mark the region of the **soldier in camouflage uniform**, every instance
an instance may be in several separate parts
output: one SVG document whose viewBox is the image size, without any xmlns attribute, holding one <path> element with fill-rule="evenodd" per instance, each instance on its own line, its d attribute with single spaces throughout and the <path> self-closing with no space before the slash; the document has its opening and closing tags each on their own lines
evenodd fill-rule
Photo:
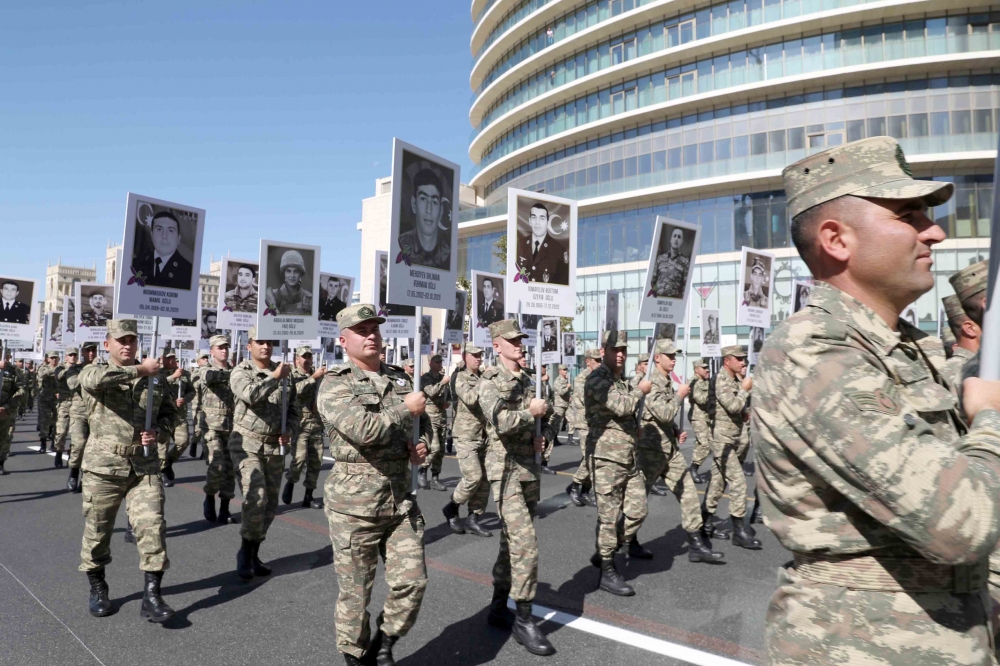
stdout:
<svg viewBox="0 0 1000 666">
<path fill-rule="evenodd" d="M 26 361 L 24 369 L 24 375 L 25 397 L 22 403 L 22 408 L 28 412 L 33 412 L 36 389 L 36 370 L 33 361 Z"/>
<path fill-rule="evenodd" d="M 429 370 L 421 376 L 421 390 L 428 398 L 426 412 L 432 425 L 433 437 L 428 455 L 420 470 L 418 480 L 420 488 L 444 491 L 448 489 L 439 480 L 444 453 L 445 428 L 448 397 L 449 377 L 442 372 L 442 359 L 440 355 L 434 355 L 429 362 Z M 429 470 L 432 477 L 429 482 L 427 476 Z"/>
<path fill-rule="evenodd" d="M 981 261 L 964 268 L 951 276 L 950 281 L 957 294 L 942 298 L 948 320 L 949 327 L 954 334 L 956 341 L 952 349 L 952 356 L 945 363 L 943 373 L 955 389 L 961 386 L 962 371 L 967 361 L 976 356 L 980 348 L 982 332 L 981 323 L 985 306 L 988 272 L 988 262 Z"/>
<path fill-rule="evenodd" d="M 689 258 L 680 253 L 683 244 L 684 236 L 682 229 L 676 227 L 672 229 L 667 251 L 658 255 L 654 263 L 651 284 L 655 296 L 659 298 L 683 298 L 689 270 Z"/>
<path fill-rule="evenodd" d="M 30 375 L 28 371 L 24 360 L 16 360 L 15 364 L 15 368 L 25 385 L 30 385 L 29 382 L 33 379 Z M 20 420 L 23 416 L 26 410 L 27 401 L 31 394 L 26 394 L 24 398 L 20 402 L 17 409 L 16 420 Z"/>
<path fill-rule="evenodd" d="M 593 463 L 592 452 L 587 448 L 588 430 L 584 400 L 584 390 L 586 381 L 592 371 L 601 365 L 601 349 L 591 349 L 584 353 L 586 368 L 574 379 L 570 410 L 570 428 L 575 432 L 579 442 L 581 453 L 581 462 L 579 467 L 566 491 L 573 504 L 579 507 L 587 505 L 594 506 L 598 505 L 594 496 L 591 480 Z"/>
<path fill-rule="evenodd" d="M 209 364 L 210 354 L 206 351 L 199 351 L 196 359 L 197 367 L 190 373 L 195 392 L 195 396 L 191 404 L 191 412 L 193 416 L 194 428 L 193 435 L 191 439 L 190 454 L 193 459 L 199 457 L 198 444 L 202 442 L 208 430 L 204 411 L 202 407 L 202 401 L 205 388 L 202 379 L 202 371 Z M 207 461 L 207 449 L 203 447 L 200 458 Z"/>
<path fill-rule="evenodd" d="M 731 534 L 715 523 L 715 512 L 728 483 L 730 500 L 729 505 L 732 526 L 732 538 L 734 545 L 753 550 L 761 549 L 761 542 L 756 539 L 754 529 L 745 523 L 747 496 L 746 478 L 738 457 L 738 446 L 743 429 L 746 404 L 753 382 L 752 378 L 746 376 L 747 354 L 741 346 L 735 345 L 722 348 L 723 366 L 716 378 L 715 389 L 717 409 L 712 442 L 713 466 L 710 482 L 702 506 L 702 512 L 707 534 L 728 540 Z"/>
<path fill-rule="evenodd" d="M 72 395 L 69 426 L 71 445 L 68 461 L 69 475 L 66 486 L 74 493 L 82 493 L 82 485 L 79 480 L 80 472 L 87 440 L 90 432 L 88 416 L 90 407 L 80 384 L 80 374 L 85 367 L 94 362 L 97 357 L 97 342 L 86 342 L 81 345 L 81 354 L 80 363 L 64 372 L 64 379 Z"/>
<path fill-rule="evenodd" d="M 282 495 L 282 502 L 287 505 L 292 503 L 294 486 L 305 468 L 304 484 L 305 494 L 302 503 L 303 508 L 322 509 L 322 500 L 313 498 L 322 464 L 323 450 L 323 426 L 317 410 L 316 400 L 318 387 L 322 382 L 327 370 L 325 366 L 314 371 L 312 364 L 312 348 L 306 344 L 295 349 L 295 369 L 290 377 L 295 386 L 295 392 L 301 419 L 294 444 L 293 459 L 286 472 L 286 482 Z"/>
<path fill-rule="evenodd" d="M 765 522 L 794 559 L 782 569 L 767 613 L 766 636 L 769 663 L 781 666 L 845 663 L 994 665 L 986 582 L 988 557 L 1000 537 L 1000 384 L 972 378 L 964 381 L 964 415 L 934 359 L 944 359 L 940 343 L 898 317 L 907 305 L 934 287 L 929 250 L 946 236 L 927 214 L 927 207 L 946 203 L 955 188 L 950 182 L 913 180 L 901 148 L 892 138 L 881 137 L 855 142 L 810 156 L 786 168 L 783 174 L 794 242 L 816 280 L 807 307 L 779 324 L 764 344 L 756 371 L 751 421 Z"/>
<path fill-rule="evenodd" d="M 317 405 L 329 438 L 331 452 L 336 461 L 325 483 L 324 494 L 339 590 L 335 616 L 337 647 L 349 666 L 365 663 L 394 664 L 392 648 L 417 620 L 427 581 L 423 542 L 424 521 L 410 488 L 410 465 L 423 462 L 431 436 L 429 419 L 422 417 L 427 399 L 423 392 L 414 392 L 410 379 L 401 368 L 381 363 L 379 356 L 382 345 L 379 325 L 385 321 L 369 303 L 346 307 L 336 316 L 346 362 L 330 369 L 318 392 Z M 380 553 L 384 561 L 388 593 L 375 638 L 371 638 L 368 608 Z M 413 445 L 413 418 L 420 419 L 420 444 Z"/>
<path fill-rule="evenodd" d="M 176 423 L 172 433 L 174 447 L 168 448 L 167 441 L 160 441 L 159 446 L 165 487 L 172 487 L 175 476 L 172 466 L 184 453 L 188 446 L 190 440 L 187 417 L 189 404 L 194 400 L 195 390 L 191 374 L 178 365 L 176 353 L 173 349 L 165 348 L 162 357 L 162 375 L 168 392 L 176 407 Z"/>
<path fill-rule="evenodd" d="M 452 374 L 451 391 L 455 398 L 456 406 L 452 431 L 459 465 L 462 476 L 443 512 L 454 534 L 463 534 L 467 531 L 477 536 L 491 537 L 493 533 L 488 531 L 479 524 L 479 519 L 485 511 L 489 496 L 490 486 L 485 473 L 486 440 L 485 435 L 485 418 L 479 403 L 479 388 L 483 349 L 466 343 L 462 357 L 464 366 Z M 459 507 L 468 501 L 468 516 L 464 523 L 459 519 Z"/>
<path fill-rule="evenodd" d="M 632 390 L 623 376 L 628 344 L 626 331 L 605 331 L 602 337 L 603 362 L 587 377 L 584 396 L 588 431 L 588 448 L 594 458 L 593 481 L 597 499 L 598 517 L 596 551 L 590 562 L 601 569 L 600 588 L 618 596 L 632 596 L 636 592 L 618 573 L 614 563 L 614 555 L 621 548 L 627 548 L 630 557 L 649 560 L 653 554 L 639 544 L 636 535 L 648 512 L 645 480 L 636 460 L 638 427 L 636 412 L 642 398 L 650 392 L 652 384 L 643 378 Z"/>
<path fill-rule="evenodd" d="M 654 367 L 651 377 L 652 388 L 644 401 L 642 416 L 642 429 L 637 451 L 638 465 L 643 474 L 648 491 L 657 479 L 662 479 L 681 504 L 682 526 L 687 535 L 689 560 L 693 562 L 716 562 L 723 559 L 723 554 L 711 551 L 711 545 L 702 533 L 703 523 L 699 507 L 698 493 L 686 462 L 679 447 L 686 440 L 686 433 L 678 434 L 675 420 L 690 389 L 690 385 L 682 384 L 675 392 L 670 376 L 676 364 L 676 350 L 672 340 L 658 340 L 654 352 Z"/>
<path fill-rule="evenodd" d="M 637 359 L 635 370 L 633 376 L 629 379 L 628 384 L 629 388 L 633 389 L 637 387 L 640 381 L 644 380 L 648 368 L 649 354 L 647 353 L 640 353 Z"/>
<path fill-rule="evenodd" d="M 707 479 L 700 475 L 699 470 L 711 451 L 712 437 L 712 431 L 714 427 L 714 419 L 709 410 L 710 386 L 710 373 L 707 363 L 702 359 L 697 359 L 693 365 L 695 376 L 691 383 L 691 423 L 696 436 L 696 445 L 693 451 L 690 469 L 693 479 L 696 484 L 704 483 Z"/>
<path fill-rule="evenodd" d="M 11 360 L 0 358 L 0 477 L 10 473 L 4 468 L 6 459 L 9 455 L 13 425 L 17 417 L 17 409 L 24 398 L 26 391 L 24 381 Z"/>
<path fill-rule="evenodd" d="M 540 492 L 539 471 L 534 455 L 543 451 L 544 437 L 535 437 L 535 419 L 547 416 L 551 406 L 543 399 L 535 398 L 528 375 L 520 369 L 519 361 L 523 359 L 522 340 L 525 336 L 515 319 L 505 319 L 489 325 L 498 364 L 484 371 L 480 385 L 480 406 L 485 417 L 488 443 L 485 467 L 502 525 L 499 554 L 493 569 L 494 591 L 488 622 L 495 626 L 509 626 L 513 621 L 512 636 L 532 654 L 549 655 L 556 651 L 532 619 L 532 603 L 536 593 L 538 573 L 538 549 L 533 521 Z M 506 604 L 509 595 L 516 603 L 516 615 L 512 618 Z"/>
<path fill-rule="evenodd" d="M 559 364 L 558 369 L 558 374 L 554 381 L 553 392 L 554 403 L 553 412 L 551 419 L 551 428 L 556 437 L 561 432 L 563 423 L 566 419 L 566 415 L 569 408 L 572 394 L 572 387 L 568 378 L 568 369 L 566 365 Z"/>
<path fill-rule="evenodd" d="M 289 446 L 298 434 L 300 416 L 294 384 L 286 381 L 291 373 L 291 367 L 284 363 L 275 363 L 270 359 L 277 341 L 257 339 L 257 327 L 251 327 L 248 336 L 248 359 L 240 363 L 231 371 L 230 386 L 234 401 L 233 429 L 229 439 L 229 451 L 238 474 L 244 498 L 241 514 L 241 547 L 237 555 L 237 574 L 244 580 L 269 575 L 272 571 L 259 560 L 259 549 L 275 516 L 284 461 L 280 448 Z M 282 430 L 283 383 L 286 387 L 286 419 Z"/>
<path fill-rule="evenodd" d="M 235 477 L 233 459 L 230 453 L 229 446 L 233 424 L 234 404 L 233 393 L 230 387 L 231 371 L 228 363 L 230 347 L 229 339 L 224 334 L 210 337 L 210 363 L 200 369 L 198 380 L 202 396 L 200 404 L 207 429 L 204 440 L 208 466 L 204 491 L 203 515 L 208 522 L 224 524 L 232 521 L 229 505 L 235 494 Z M 218 513 L 216 512 L 215 497 L 217 493 L 220 499 Z"/>
<path fill-rule="evenodd" d="M 109 364 L 88 364 L 80 373 L 79 382 L 93 404 L 89 416 L 91 432 L 84 454 L 82 469 L 84 531 L 82 541 L 80 570 L 86 572 L 91 586 L 89 612 L 98 618 L 113 613 L 104 574 L 105 566 L 111 562 L 110 542 L 118 510 L 124 498 L 129 521 L 136 533 L 141 569 L 146 574 L 140 617 L 155 622 L 164 622 L 175 614 L 159 594 L 163 573 L 169 566 L 166 550 L 166 524 L 163 513 L 164 496 L 156 445 L 157 437 L 168 437 L 174 427 L 175 408 L 162 389 L 157 360 L 150 356 L 141 363 L 136 363 L 137 323 L 134 319 L 109 320 L 105 345 L 110 355 Z M 153 420 L 148 431 L 145 426 L 148 401 L 152 401 Z"/>
<path fill-rule="evenodd" d="M 53 440 L 55 432 L 57 382 L 56 371 L 58 367 L 59 355 L 55 352 L 49 352 L 46 357 L 46 364 L 41 367 L 37 374 L 36 383 L 38 390 L 38 428 L 40 440 L 40 452 L 45 454 L 48 441 Z"/>
<path fill-rule="evenodd" d="M 70 424 L 70 414 L 73 396 L 72 391 L 67 383 L 68 375 L 77 365 L 79 353 L 77 347 L 68 347 L 64 353 L 64 363 L 57 368 L 55 374 L 56 384 L 57 416 L 53 449 L 56 453 L 54 467 L 63 468 L 63 454 Z"/>
</svg>

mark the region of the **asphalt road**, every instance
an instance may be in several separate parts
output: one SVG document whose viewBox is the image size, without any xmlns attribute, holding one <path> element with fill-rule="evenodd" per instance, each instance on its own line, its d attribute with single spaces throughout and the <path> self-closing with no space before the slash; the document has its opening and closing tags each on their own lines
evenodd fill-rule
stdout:
<svg viewBox="0 0 1000 666">
<path fill-rule="evenodd" d="M 124 543 L 125 511 L 119 513 L 107 577 L 117 614 L 95 619 L 87 613 L 88 583 L 78 566 L 82 530 L 81 497 L 65 490 L 66 470 L 54 470 L 51 455 L 39 455 L 34 413 L 17 423 L 7 477 L 0 477 L 0 664 L 31 666 L 206 664 L 343 664 L 335 648 L 334 610 L 337 589 L 324 511 L 282 505 L 260 553 L 274 574 L 245 584 L 235 576 L 235 554 L 240 545 L 239 525 L 208 525 L 201 516 L 205 463 L 185 456 L 175 467 L 178 485 L 167 490 L 168 553 L 171 565 L 164 578 L 163 594 L 178 614 L 162 626 L 139 620 L 142 579 L 135 547 Z M 555 449 L 552 464 L 561 474 L 542 476 L 542 501 L 536 525 L 540 549 L 540 580 L 535 610 L 558 653 L 549 658 L 531 656 L 504 632 L 485 624 L 498 537 L 453 536 L 440 512 L 451 493 L 423 491 L 418 498 L 427 522 L 426 547 L 429 583 L 418 623 L 394 652 L 400 665 L 545 663 L 577 666 L 619 664 L 762 664 L 764 616 L 778 567 L 789 557 L 764 526 L 756 526 L 765 548 L 752 553 L 718 540 L 713 544 L 727 555 L 724 565 L 694 564 L 687 560 L 678 502 L 671 496 L 650 498 L 650 513 L 639 535 L 656 556 L 650 561 L 617 561 L 638 595 L 622 599 L 598 590 L 598 572 L 588 561 L 593 551 L 597 509 L 573 507 L 564 491 L 579 461 L 579 448 L 563 445 Z M 460 476 L 455 459 L 447 457 L 441 479 L 452 488 Z M 380 568 L 370 609 L 377 615 L 386 592 Z M 484 523 L 497 530 L 496 510 L 491 501 Z M 325 460 L 320 487 L 332 462 Z M 725 499 L 719 515 L 729 515 Z"/>
</svg>

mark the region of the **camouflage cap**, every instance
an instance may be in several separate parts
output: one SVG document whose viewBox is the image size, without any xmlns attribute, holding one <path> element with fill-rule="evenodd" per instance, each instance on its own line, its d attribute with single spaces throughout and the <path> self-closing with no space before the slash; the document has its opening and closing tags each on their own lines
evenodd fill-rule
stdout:
<svg viewBox="0 0 1000 666">
<path fill-rule="evenodd" d="M 960 301 L 964 302 L 987 289 L 988 269 L 988 260 L 983 260 L 962 269 L 951 276 L 949 280 Z"/>
<path fill-rule="evenodd" d="M 407 359 L 402 362 L 403 367 L 413 367 L 414 363 L 413 359 Z"/>
<path fill-rule="evenodd" d="M 469 344 L 463 344 L 463 354 L 474 354 L 472 355 L 482 354 L 484 350 L 480 347 Z"/>
<path fill-rule="evenodd" d="M 59 353 L 55 351 L 51 351 L 46 354 L 46 358 L 57 358 L 59 357 Z"/>
<path fill-rule="evenodd" d="M 71 346 L 66 348 L 64 353 L 66 356 L 75 355 L 79 355 L 79 350 L 76 346 Z"/>
<path fill-rule="evenodd" d="M 231 344 L 228 337 L 224 335 L 215 335 L 210 338 L 209 343 L 212 348 Z M 255 327 L 253 327 L 255 332 Z"/>
<path fill-rule="evenodd" d="M 698 368 L 702 368 L 706 369 L 709 367 L 704 359 L 696 359 L 693 363 L 693 367 L 697 369 Z"/>
<path fill-rule="evenodd" d="M 601 349 L 596 348 L 587 350 L 584 355 L 585 359 L 600 360 L 602 357 Z"/>
<path fill-rule="evenodd" d="M 761 273 L 766 275 L 767 271 L 761 258 L 753 255 L 750 267 L 751 274 L 754 270 L 759 270 Z"/>
<path fill-rule="evenodd" d="M 602 347 L 614 346 L 615 348 L 628 347 L 628 340 L 627 331 L 604 331 L 602 335 Z"/>
<path fill-rule="evenodd" d="M 748 355 L 741 345 L 733 345 L 722 348 L 721 353 L 723 358 L 730 356 L 740 358 L 744 358 Z"/>
<path fill-rule="evenodd" d="M 339 328 L 343 329 L 352 327 L 366 321 L 374 320 L 379 324 L 385 323 L 385 317 L 378 316 L 376 307 L 371 304 L 359 304 L 343 308 L 337 315 L 337 323 Z"/>
<path fill-rule="evenodd" d="M 948 321 L 953 323 L 958 324 L 961 319 L 968 318 L 958 296 L 953 294 L 943 298 L 942 301 Z"/>
<path fill-rule="evenodd" d="M 197 355 L 197 359 L 207 358 L 210 356 L 209 352 L 202 350 L 200 351 L 199 351 Z"/>
<path fill-rule="evenodd" d="M 301 345 L 295 348 L 295 355 L 298 357 L 302 357 L 309 353 L 310 357 L 313 353 L 311 345 Z"/>
<path fill-rule="evenodd" d="M 677 351 L 673 340 L 667 339 L 657 340 L 654 350 L 654 354 L 676 354 Z"/>
<path fill-rule="evenodd" d="M 792 219 L 810 208 L 845 195 L 894 199 L 921 199 L 929 206 L 937 206 L 950 200 L 955 186 L 950 183 L 920 180 L 914 180 L 901 146 L 892 137 L 880 136 L 852 142 L 817 153 L 787 166 L 782 173 L 789 215 Z"/>
<path fill-rule="evenodd" d="M 257 340 L 257 326 L 255 325 L 250 327 L 248 331 L 248 340 Z"/>
<path fill-rule="evenodd" d="M 85 350 L 91 348 L 96 349 L 98 346 L 97 342 L 91 341 L 81 343 L 80 348 L 81 350 Z"/>
<path fill-rule="evenodd" d="M 176 358 L 177 356 L 176 352 L 172 348 L 166 347 L 162 350 L 161 358 Z"/>
<path fill-rule="evenodd" d="M 639 354 L 637 360 L 637 364 L 645 363 L 649 361 L 649 354 L 644 352 Z"/>
<path fill-rule="evenodd" d="M 559 364 L 558 366 L 558 370 L 563 371 L 563 370 L 568 371 L 568 367 L 564 364 Z"/>
<path fill-rule="evenodd" d="M 493 323 L 489 325 L 490 332 L 492 339 L 501 338 L 511 340 L 527 337 L 527 334 L 523 333 L 517 321 L 513 319 L 505 319 Z"/>
<path fill-rule="evenodd" d="M 138 328 L 136 319 L 112 319 L 107 321 L 107 334 L 114 338 L 119 339 L 130 335 L 138 337 Z"/>
</svg>

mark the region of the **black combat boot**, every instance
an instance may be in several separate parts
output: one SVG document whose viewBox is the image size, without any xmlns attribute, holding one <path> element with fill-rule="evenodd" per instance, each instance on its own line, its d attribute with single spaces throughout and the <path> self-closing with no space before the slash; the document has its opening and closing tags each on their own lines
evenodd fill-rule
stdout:
<svg viewBox="0 0 1000 666">
<path fill-rule="evenodd" d="M 532 618 L 532 602 L 516 602 L 516 616 L 512 630 L 512 637 L 527 650 L 534 655 L 547 656 L 555 653 L 555 649 Z"/>
<path fill-rule="evenodd" d="M 8 472 L 4 467 L 4 462 L 0 462 L 0 476 L 4 476 L 9 474 L 9 470 Z"/>
<path fill-rule="evenodd" d="M 230 500 L 225 498 L 220 498 L 219 510 L 217 520 L 218 524 L 228 524 L 234 522 L 230 512 L 229 504 Z"/>
<path fill-rule="evenodd" d="M 650 486 L 650 492 L 655 495 L 660 496 L 666 496 L 669 491 L 666 487 L 658 482 L 655 483 Z"/>
<path fill-rule="evenodd" d="M 382 634 L 381 644 L 378 648 L 375 662 L 377 666 L 395 666 L 395 661 L 391 650 L 400 637 Z"/>
<path fill-rule="evenodd" d="M 515 614 L 507 607 L 507 601 L 510 590 L 509 588 L 494 587 L 489 613 L 487 619 L 488 624 L 495 627 L 504 628 L 509 628 L 514 624 L 515 618 Z"/>
<path fill-rule="evenodd" d="M 706 540 L 714 538 L 725 540 L 730 540 L 731 533 L 716 521 L 714 514 L 709 513 L 703 500 L 701 506 L 701 514 L 703 522 L 703 526 L 701 532 Z"/>
<path fill-rule="evenodd" d="M 750 532 L 748 527 L 744 523 L 743 517 L 731 517 L 733 528 L 732 540 L 734 545 L 744 548 L 754 550 L 758 550 L 762 548 L 762 543 Z"/>
<path fill-rule="evenodd" d="M 130 520 L 128 520 L 127 523 L 126 531 L 124 535 L 124 543 L 136 544 L 136 537 L 132 526 Z"/>
<path fill-rule="evenodd" d="M 71 492 L 75 492 L 77 487 L 79 484 L 79 476 L 80 470 L 77 468 L 69 467 L 69 475 L 67 481 L 67 487 Z"/>
<path fill-rule="evenodd" d="M 635 596 L 635 590 L 618 574 L 613 558 L 602 559 L 600 563 L 601 576 L 599 588 L 618 596 Z"/>
<path fill-rule="evenodd" d="M 439 480 L 439 473 L 433 473 L 431 481 L 429 483 L 429 488 L 438 491 L 445 491 L 449 488 L 443 484 Z"/>
<path fill-rule="evenodd" d="M 311 488 L 305 488 L 305 495 L 302 504 L 301 503 L 302 508 L 310 508 L 319 509 L 323 508 L 323 503 L 322 499 L 314 499 L 313 494 L 315 489 Z"/>
<path fill-rule="evenodd" d="M 174 611 L 164 600 L 161 595 L 161 584 L 163 572 L 145 572 L 144 594 L 140 611 L 140 617 L 151 622 L 162 623 L 174 616 Z"/>
<path fill-rule="evenodd" d="M 465 527 L 468 532 L 474 535 L 482 537 L 492 537 L 493 533 L 481 526 L 478 521 L 479 517 L 477 514 L 470 512 L 465 522 Z"/>
<path fill-rule="evenodd" d="M 294 487 L 294 483 L 290 481 L 286 481 L 286 483 L 283 489 L 281 497 L 283 504 L 288 505 L 292 503 Z"/>
<path fill-rule="evenodd" d="M 447 521 L 452 532 L 457 535 L 465 534 L 466 531 L 459 516 L 460 505 L 451 500 L 443 507 L 442 512 Z"/>
<path fill-rule="evenodd" d="M 191 443 L 189 454 L 191 458 L 198 458 L 198 445 L 197 440 Z"/>
<path fill-rule="evenodd" d="M 237 575 L 243 580 L 251 580 L 254 576 L 252 563 L 253 559 L 253 543 L 243 537 L 241 547 L 237 554 Z"/>
<path fill-rule="evenodd" d="M 218 517 L 216 512 L 215 499 L 215 495 L 206 494 L 203 504 L 203 515 L 206 520 L 213 523 L 217 522 Z"/>
<path fill-rule="evenodd" d="M 750 518 L 751 525 L 755 523 L 763 523 L 762 510 L 757 489 L 755 487 L 754 494 L 754 506 Z M 748 529 L 752 529 L 752 527 Z"/>
<path fill-rule="evenodd" d="M 653 559 L 653 553 L 640 544 L 637 536 L 633 536 L 627 547 L 627 554 L 629 558 L 641 559 L 648 560 Z"/>
<path fill-rule="evenodd" d="M 550 468 L 547 461 L 543 461 L 541 467 L 541 472 L 547 474 L 552 475 L 556 475 L 557 471 Z"/>
<path fill-rule="evenodd" d="M 259 557 L 259 550 L 262 542 L 252 542 L 253 546 L 252 555 L 252 570 L 254 576 L 267 576 L 271 574 L 271 569 L 263 564 Z"/>
<path fill-rule="evenodd" d="M 429 487 L 427 477 L 427 468 L 420 468 L 418 474 L 418 489 L 426 489 Z"/>
<path fill-rule="evenodd" d="M 40 450 L 39 452 L 43 454 L 46 453 L 47 447 L 47 441 L 45 437 L 40 437 Z"/>
<path fill-rule="evenodd" d="M 176 476 L 172 468 L 172 463 L 168 463 L 161 471 L 162 474 L 163 484 L 164 487 L 173 487 Z"/>
<path fill-rule="evenodd" d="M 724 554 L 712 550 L 709 543 L 700 532 L 687 532 L 687 538 L 689 549 L 688 559 L 692 562 L 707 562 L 712 563 L 721 562 L 724 558 Z"/>
<path fill-rule="evenodd" d="M 578 507 L 582 507 L 586 505 L 582 498 L 580 485 L 574 481 L 567 487 L 566 492 L 574 505 Z"/>
<path fill-rule="evenodd" d="M 105 580 L 105 573 L 103 569 L 88 572 L 87 575 L 90 586 L 89 611 L 92 616 L 99 617 L 104 617 L 112 614 L 114 610 L 109 598 L 109 588 Z"/>
<path fill-rule="evenodd" d="M 702 484 L 706 482 L 706 477 L 701 475 L 699 471 L 699 466 L 694 463 L 690 464 L 690 472 L 692 477 L 695 484 Z"/>
<path fill-rule="evenodd" d="M 63 451 L 57 451 L 55 457 L 54 467 L 57 469 L 63 468 Z"/>
<path fill-rule="evenodd" d="M 350 654 L 342 653 L 343 657 L 345 658 L 345 662 L 347 666 L 363 666 L 364 662 Z"/>
</svg>

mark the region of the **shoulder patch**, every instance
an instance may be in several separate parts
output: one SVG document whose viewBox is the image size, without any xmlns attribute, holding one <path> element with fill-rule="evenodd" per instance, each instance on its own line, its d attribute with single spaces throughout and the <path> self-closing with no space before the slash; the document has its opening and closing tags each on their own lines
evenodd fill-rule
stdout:
<svg viewBox="0 0 1000 666">
<path fill-rule="evenodd" d="M 345 364 L 329 367 L 327 374 L 336 376 L 341 375 L 349 371 L 349 366 Z"/>
<path fill-rule="evenodd" d="M 849 398 L 859 410 L 875 412 L 891 415 L 896 415 L 900 412 L 899 395 L 897 387 L 891 380 L 887 380 L 884 386 L 873 391 L 861 391 L 848 394 Z"/>
</svg>

